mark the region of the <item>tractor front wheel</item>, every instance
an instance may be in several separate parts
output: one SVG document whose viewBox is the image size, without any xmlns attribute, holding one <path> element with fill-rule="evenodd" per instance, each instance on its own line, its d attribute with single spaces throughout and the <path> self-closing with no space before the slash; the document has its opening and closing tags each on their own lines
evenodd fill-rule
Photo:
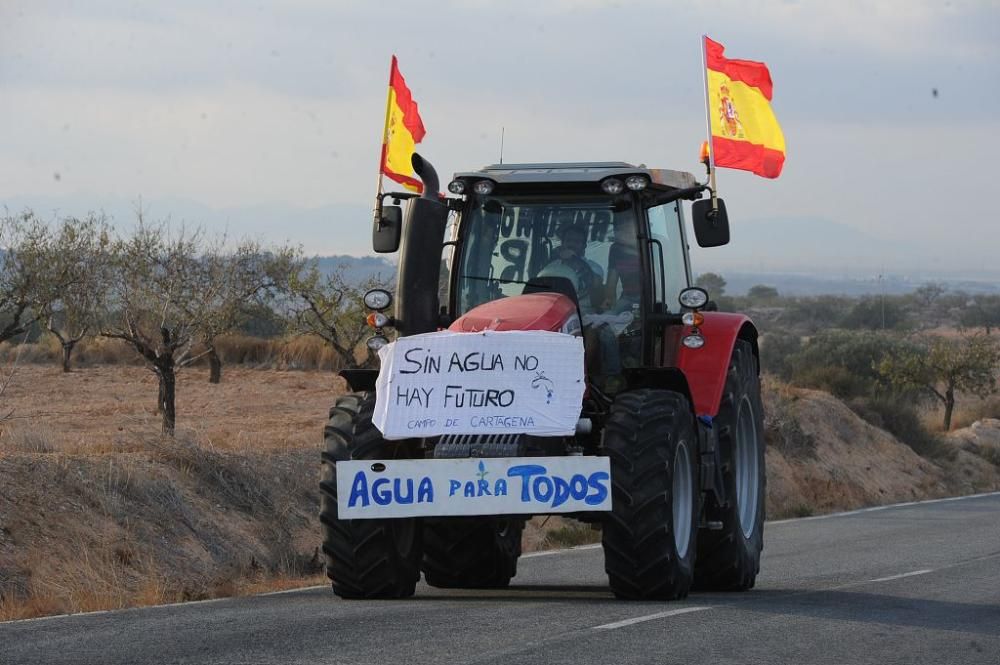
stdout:
<svg viewBox="0 0 1000 665">
<path fill-rule="evenodd" d="M 606 570 L 612 590 L 617 597 L 627 599 L 677 599 L 685 597 L 691 587 L 694 571 L 699 502 L 697 462 L 698 446 L 693 416 L 687 398 L 682 394 L 664 390 L 637 390 L 620 394 L 615 400 L 605 428 L 603 446 L 610 459 L 613 507 L 603 527 L 603 544 Z"/>
<path fill-rule="evenodd" d="M 406 459 L 414 456 L 412 441 L 386 441 L 371 422 L 376 396 L 372 394 L 349 394 L 341 397 L 330 411 L 330 418 L 324 431 L 325 449 L 322 455 L 321 506 L 320 518 L 324 528 L 323 550 L 327 557 L 327 574 L 337 595 L 346 598 L 399 598 L 412 596 L 420 574 L 421 526 L 417 518 L 346 520 L 338 518 L 337 481 L 337 463 L 348 460 L 371 459 Z"/>
<path fill-rule="evenodd" d="M 721 530 L 702 530 L 698 542 L 699 554 L 695 576 L 698 589 L 742 591 L 753 587 L 760 567 L 765 515 L 766 483 L 763 426 L 763 411 L 757 360 L 750 343 L 744 340 L 737 340 L 730 363 L 719 412 L 713 424 L 718 430 L 720 452 L 726 501 L 724 506 L 708 505 L 709 520 L 722 522 Z"/>
</svg>

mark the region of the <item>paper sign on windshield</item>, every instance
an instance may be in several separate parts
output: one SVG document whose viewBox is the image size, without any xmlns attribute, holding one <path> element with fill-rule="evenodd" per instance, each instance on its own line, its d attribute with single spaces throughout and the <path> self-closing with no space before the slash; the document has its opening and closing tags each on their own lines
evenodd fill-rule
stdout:
<svg viewBox="0 0 1000 665">
<path fill-rule="evenodd" d="M 572 435 L 580 415 L 584 386 L 584 347 L 580 337 L 545 331 L 516 331 L 465 333 L 443 331 L 401 338 L 380 350 L 381 369 L 376 383 L 377 397 L 373 422 L 387 440 L 448 434 L 506 434 L 525 433 L 540 436 Z"/>
</svg>

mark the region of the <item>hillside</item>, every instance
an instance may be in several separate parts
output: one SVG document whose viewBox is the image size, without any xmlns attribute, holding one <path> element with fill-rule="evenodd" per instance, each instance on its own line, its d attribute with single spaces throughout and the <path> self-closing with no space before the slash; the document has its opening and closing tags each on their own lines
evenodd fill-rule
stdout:
<svg viewBox="0 0 1000 665">
<path fill-rule="evenodd" d="M 326 409 L 341 385 L 330 373 L 232 369 L 220 386 L 209 386 L 200 373 L 184 373 L 179 388 L 178 440 L 161 438 L 152 405 L 155 386 L 151 372 L 135 367 L 96 367 L 64 376 L 50 365 L 22 366 L 4 398 L 16 414 L 0 433 L 0 619 L 197 599 L 322 582 L 317 514 L 320 431 Z M 812 514 L 870 505 L 1000 489 L 1000 421 L 980 421 L 949 436 L 947 457 L 931 461 L 919 456 L 885 432 L 865 423 L 841 402 L 822 392 L 768 388 L 768 515 L 771 519 Z M 525 550 L 586 542 L 599 533 L 556 518 L 536 518 L 525 532 Z M 37 401 L 38 390 L 55 399 Z"/>
</svg>

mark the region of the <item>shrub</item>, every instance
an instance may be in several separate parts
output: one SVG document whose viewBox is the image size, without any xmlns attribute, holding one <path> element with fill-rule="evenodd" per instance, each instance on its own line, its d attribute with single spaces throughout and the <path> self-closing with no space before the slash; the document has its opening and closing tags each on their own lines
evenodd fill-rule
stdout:
<svg viewBox="0 0 1000 665">
<path fill-rule="evenodd" d="M 846 331 L 828 331 L 813 337 L 800 351 L 790 358 L 792 382 L 798 385 L 826 390 L 842 398 L 849 398 L 875 394 L 886 389 L 876 366 L 882 359 L 907 347 L 907 343 L 897 337 L 883 333 Z"/>
<path fill-rule="evenodd" d="M 947 456 L 949 451 L 940 438 L 928 430 L 923 424 L 911 399 L 898 396 L 883 395 L 875 397 L 865 397 L 852 400 L 849 405 L 856 414 L 871 424 L 889 432 L 920 455 L 927 458 L 939 458 Z"/>
<path fill-rule="evenodd" d="M 774 374 L 783 379 L 789 378 L 791 370 L 790 358 L 802 349 L 801 338 L 797 335 L 781 331 L 766 333 L 760 341 L 761 364 L 764 371 Z"/>
</svg>

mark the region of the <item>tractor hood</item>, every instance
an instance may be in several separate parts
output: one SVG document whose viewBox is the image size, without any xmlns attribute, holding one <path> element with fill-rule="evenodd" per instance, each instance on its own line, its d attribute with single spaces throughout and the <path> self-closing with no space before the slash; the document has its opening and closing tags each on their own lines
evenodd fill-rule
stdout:
<svg viewBox="0 0 1000 665">
<path fill-rule="evenodd" d="M 544 292 L 507 297 L 485 303 L 474 308 L 458 319 L 448 329 L 455 332 L 479 332 L 485 330 L 507 331 L 518 330 L 542 330 L 560 332 L 580 333 L 579 319 L 576 306 L 570 298 L 561 294 Z"/>
</svg>

